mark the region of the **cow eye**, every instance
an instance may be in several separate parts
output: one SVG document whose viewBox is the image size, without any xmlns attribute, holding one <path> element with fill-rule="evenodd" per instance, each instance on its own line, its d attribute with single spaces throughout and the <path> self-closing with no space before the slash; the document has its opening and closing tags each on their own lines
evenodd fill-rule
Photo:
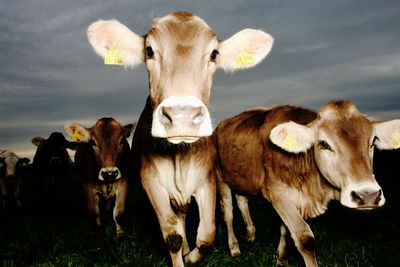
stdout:
<svg viewBox="0 0 400 267">
<path fill-rule="evenodd" d="M 147 49 L 145 49 L 147 57 L 152 58 L 154 56 L 154 52 L 152 48 L 149 46 L 147 47 L 145 48 Z"/>
<path fill-rule="evenodd" d="M 326 150 L 332 150 L 329 144 L 325 141 L 319 141 L 318 145 L 321 149 Z"/>
<path fill-rule="evenodd" d="M 219 53 L 218 51 L 214 49 L 211 53 L 210 55 L 210 59 L 213 61 L 215 61 L 217 56 Z"/>
</svg>

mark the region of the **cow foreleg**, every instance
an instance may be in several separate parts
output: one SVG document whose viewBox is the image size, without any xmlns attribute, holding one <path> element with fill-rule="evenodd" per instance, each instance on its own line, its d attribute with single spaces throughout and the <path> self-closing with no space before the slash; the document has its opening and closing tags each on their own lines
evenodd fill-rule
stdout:
<svg viewBox="0 0 400 267">
<path fill-rule="evenodd" d="M 184 232 L 185 230 L 179 219 L 173 210 L 170 204 L 170 198 L 168 192 L 164 188 L 157 180 L 156 178 L 152 177 L 148 179 L 143 178 L 145 177 L 142 173 L 142 181 L 143 186 L 154 209 L 156 213 L 164 239 L 171 256 L 172 263 L 174 267 L 183 267 L 184 265 L 182 255 L 182 247 Z"/>
<path fill-rule="evenodd" d="M 101 226 L 101 222 L 99 204 L 100 199 L 99 195 L 97 195 L 93 186 L 88 184 L 84 186 L 84 192 L 86 197 L 87 205 L 89 216 L 95 223 L 96 226 L 99 227 Z"/>
<path fill-rule="evenodd" d="M 228 239 L 228 244 L 230 251 L 231 256 L 235 257 L 241 255 L 239 244 L 234 232 L 233 223 L 233 212 L 232 195 L 231 190 L 227 184 L 222 181 L 222 179 L 218 178 L 218 191 L 220 195 L 220 206 L 227 229 Z"/>
<path fill-rule="evenodd" d="M 286 224 L 281 224 L 280 229 L 280 234 L 281 234 L 279 243 L 278 248 L 276 253 L 277 259 L 277 265 L 282 266 L 283 266 L 287 265 L 285 261 L 286 256 L 288 249 L 287 244 L 287 240 L 289 233 L 287 227 L 284 225 Z"/>
<path fill-rule="evenodd" d="M 20 191 L 21 179 L 18 175 L 17 178 L 17 182 L 15 186 L 14 196 L 15 198 L 17 207 L 21 207 L 20 195 Z"/>
<path fill-rule="evenodd" d="M 6 203 L 7 193 L 5 184 L 4 179 L 0 178 L 0 202 L 2 210 L 5 210 L 6 208 Z"/>
<path fill-rule="evenodd" d="M 199 216 L 200 220 L 199 225 L 197 231 L 196 243 L 196 247 L 185 257 L 185 262 L 196 263 L 203 258 L 205 254 L 209 252 L 213 245 L 215 234 L 216 229 L 215 222 L 215 213 L 216 191 L 215 182 L 208 181 L 210 182 L 204 184 L 194 195 L 199 208 Z"/>
<path fill-rule="evenodd" d="M 184 231 L 183 235 L 182 248 L 182 255 L 185 257 L 190 252 L 190 248 L 189 248 L 186 236 L 186 234 Z M 177 215 L 183 227 L 183 229 L 186 229 L 186 211 L 177 211 Z"/>
<path fill-rule="evenodd" d="M 251 217 L 248 204 L 248 198 L 242 195 L 236 194 L 235 193 L 236 200 L 246 226 L 246 241 L 249 242 L 253 242 L 255 239 L 256 229 L 251 218 Z"/>
<path fill-rule="evenodd" d="M 126 202 L 127 192 L 127 184 L 125 183 L 120 183 L 116 191 L 116 196 L 115 205 L 113 211 L 113 217 L 116 227 L 116 235 L 117 239 L 123 237 L 124 235 L 124 231 L 123 227 L 124 221 L 124 215 Z"/>
<path fill-rule="evenodd" d="M 286 194 L 275 195 L 270 198 L 273 206 L 281 218 L 288 229 L 295 244 L 298 250 L 302 255 L 304 260 L 307 267 L 318 266 L 317 264 L 315 252 L 315 239 L 313 234 L 308 224 L 304 220 L 295 205 Z"/>
</svg>

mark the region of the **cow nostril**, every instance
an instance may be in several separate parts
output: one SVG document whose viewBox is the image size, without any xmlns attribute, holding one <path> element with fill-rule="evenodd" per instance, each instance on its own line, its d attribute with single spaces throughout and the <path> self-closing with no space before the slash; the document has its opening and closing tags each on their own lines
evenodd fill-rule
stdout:
<svg viewBox="0 0 400 267">
<path fill-rule="evenodd" d="M 351 194 L 352 200 L 357 203 L 361 205 L 364 204 L 364 203 L 362 195 L 361 196 L 358 192 L 352 191 Z"/>
<path fill-rule="evenodd" d="M 194 125 L 198 125 L 202 124 L 205 120 L 205 115 L 204 117 L 205 111 L 204 113 L 204 108 L 199 108 L 196 112 L 192 121 Z"/>
<path fill-rule="evenodd" d="M 167 107 L 162 107 L 160 116 L 160 122 L 165 125 L 169 125 L 172 124 L 172 119 L 169 114 L 171 112 L 171 108 Z"/>
</svg>

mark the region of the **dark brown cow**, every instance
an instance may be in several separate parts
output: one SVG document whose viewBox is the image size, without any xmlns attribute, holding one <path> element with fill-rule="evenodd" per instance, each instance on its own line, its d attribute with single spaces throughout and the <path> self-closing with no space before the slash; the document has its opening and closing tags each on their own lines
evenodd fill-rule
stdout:
<svg viewBox="0 0 400 267">
<path fill-rule="evenodd" d="M 95 125 L 90 128 L 86 128 L 79 124 L 73 123 L 65 125 L 65 129 L 72 138 L 76 141 L 85 142 L 77 148 L 75 156 L 75 162 L 79 170 L 82 181 L 83 188 L 87 203 L 89 214 L 94 217 L 96 226 L 101 227 L 100 209 L 99 204 L 101 198 L 110 201 L 115 198 L 115 203 L 113 211 L 113 216 L 116 226 L 116 235 L 118 239 L 125 234 L 122 225 L 122 217 L 124 213 L 128 188 L 127 179 L 128 173 L 128 164 L 130 164 L 130 149 L 127 140 L 135 124 L 128 124 L 123 126 L 112 118 L 102 118 L 97 121 Z"/>
<path fill-rule="evenodd" d="M 213 135 L 217 150 L 221 174 L 219 178 L 219 191 L 221 195 L 221 205 L 228 230 L 228 241 L 231 253 L 235 256 L 240 254 L 238 243 L 233 231 L 232 220 L 232 203 L 231 188 L 239 194 L 237 198 L 238 204 L 246 223 L 248 241 L 254 240 L 255 228 L 251 220 L 246 197 L 240 194 L 261 195 L 271 203 L 283 221 L 281 228 L 281 237 L 277 253 L 280 264 L 287 252 L 286 239 L 291 235 L 307 266 L 317 266 L 314 248 L 314 236 L 305 219 L 317 217 L 325 212 L 331 200 L 339 200 L 343 206 L 359 209 L 371 209 L 382 206 L 385 202 L 384 195 L 373 174 L 372 165 L 374 147 L 381 149 L 392 149 L 400 146 L 400 120 L 381 122 L 371 122 L 361 114 L 350 101 L 336 101 L 324 105 L 318 113 L 300 107 L 288 106 L 277 106 L 270 109 L 260 108 L 249 110 L 220 123 Z"/>
<path fill-rule="evenodd" d="M 67 149 L 75 149 L 77 144 L 67 141 L 62 133 L 53 131 L 47 139 L 40 137 L 34 137 L 31 141 L 37 147 L 32 166 L 39 185 L 39 194 L 41 201 L 41 206 L 55 212 L 59 211 L 65 200 L 66 174 L 70 166 L 71 161 Z"/>
<path fill-rule="evenodd" d="M 252 67 L 261 62 L 271 49 L 273 41 L 271 36 L 260 30 L 246 29 L 236 34 L 226 41 L 219 41 L 205 21 L 193 14 L 186 12 L 175 12 L 155 20 L 152 27 L 145 36 L 139 36 L 115 20 L 94 22 L 88 29 L 88 38 L 96 53 L 104 57 L 106 63 L 111 62 L 128 66 L 134 66 L 141 62 L 145 63 L 148 71 L 150 95 L 140 118 L 133 141 L 132 150 L 137 160 L 136 168 L 140 173 L 142 184 L 155 210 L 174 266 L 183 266 L 183 255 L 185 260 L 194 263 L 199 261 L 208 247 L 213 243 L 215 232 L 215 179 L 212 174 L 212 168 L 214 151 L 209 141 L 203 138 L 211 135 L 212 131 L 210 115 L 207 107 L 209 100 L 213 74 L 219 66 L 229 71 Z M 199 206 L 200 220 L 196 242 L 196 247 L 191 252 L 186 241 L 185 224 L 186 210 L 193 195 Z"/>
<path fill-rule="evenodd" d="M 20 168 L 27 165 L 31 161 L 27 158 L 20 158 L 13 152 L 9 150 L 0 149 L 0 205 L 2 210 L 6 210 L 8 197 L 13 197 L 18 208 L 21 206 L 20 196 L 20 192 L 21 178 L 19 172 Z"/>
</svg>

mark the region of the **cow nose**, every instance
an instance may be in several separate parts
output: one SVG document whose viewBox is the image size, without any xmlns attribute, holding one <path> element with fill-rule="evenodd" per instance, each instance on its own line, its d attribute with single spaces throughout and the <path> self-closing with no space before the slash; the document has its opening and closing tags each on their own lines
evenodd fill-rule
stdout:
<svg viewBox="0 0 400 267">
<path fill-rule="evenodd" d="M 369 191 L 365 190 L 363 191 L 352 191 L 351 194 L 352 200 L 360 206 L 358 207 L 372 207 L 378 205 L 378 204 L 381 199 L 382 194 L 382 190 L 381 189 L 377 191 Z"/>
<path fill-rule="evenodd" d="M 180 106 L 162 107 L 160 121 L 163 125 L 168 126 L 175 124 L 180 124 L 185 125 L 190 127 L 197 126 L 204 122 L 206 112 L 204 107 L 194 107 L 189 105 L 187 106 Z"/>
<path fill-rule="evenodd" d="M 120 177 L 120 173 L 118 169 L 119 168 L 113 167 L 115 168 L 103 168 L 100 172 L 100 179 L 106 181 L 112 181 L 118 179 Z"/>
</svg>

